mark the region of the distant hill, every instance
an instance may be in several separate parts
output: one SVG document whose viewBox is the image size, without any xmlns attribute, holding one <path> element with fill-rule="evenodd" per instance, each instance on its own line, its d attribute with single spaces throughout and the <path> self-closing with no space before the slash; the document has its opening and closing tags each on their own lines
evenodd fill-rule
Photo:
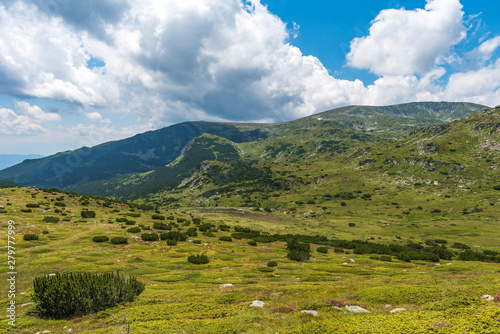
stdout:
<svg viewBox="0 0 500 334">
<path fill-rule="evenodd" d="M 187 122 L 144 133 L 125 139 L 106 143 L 93 147 L 84 147 L 76 150 L 59 153 L 45 158 L 28 160 L 16 165 L 0 171 L 0 179 L 16 182 L 21 185 L 33 185 L 45 188 L 57 188 L 97 194 L 110 194 L 110 189 L 103 189 L 102 185 L 109 181 L 118 182 L 124 178 L 133 177 L 137 182 L 150 179 L 130 175 L 146 173 L 165 166 L 178 159 L 193 139 L 208 134 L 231 141 L 242 160 L 251 163 L 296 163 L 319 159 L 328 160 L 366 146 L 372 146 L 383 140 L 392 140 L 401 138 L 416 128 L 462 118 L 488 107 L 470 103 L 421 102 L 382 107 L 353 106 L 336 109 L 288 122 L 273 124 L 266 124 Z M 182 181 L 181 177 L 190 171 L 186 170 L 174 177 L 168 171 L 169 176 L 155 181 L 155 187 Z M 221 160 L 215 149 L 211 158 L 194 155 L 188 156 L 195 164 L 207 160 Z M 163 175 L 161 171 L 152 175 Z M 141 185 L 141 190 L 147 189 Z"/>
<path fill-rule="evenodd" d="M 38 159 L 43 157 L 42 155 L 38 155 L 32 154 L 28 155 L 6 154 L 0 154 L 0 170 L 16 165 L 22 162 L 27 159 Z"/>
<path fill-rule="evenodd" d="M 352 106 L 326 111 L 306 118 L 313 118 L 325 120 L 333 120 L 337 122 L 341 125 L 355 129 L 365 133 L 376 134 L 384 138 L 388 138 L 401 137 L 409 130 L 413 128 L 428 125 L 443 123 L 461 119 L 473 113 L 490 108 L 486 106 L 471 103 L 451 102 L 415 102 L 389 106 Z"/>
</svg>

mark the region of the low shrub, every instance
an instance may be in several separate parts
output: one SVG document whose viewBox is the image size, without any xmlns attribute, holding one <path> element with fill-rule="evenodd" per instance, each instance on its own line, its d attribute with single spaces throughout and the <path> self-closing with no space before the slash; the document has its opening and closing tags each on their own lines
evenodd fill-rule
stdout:
<svg viewBox="0 0 500 334">
<path fill-rule="evenodd" d="M 141 239 L 144 241 L 158 241 L 160 238 L 158 234 L 156 233 L 145 233 L 141 234 Z"/>
<path fill-rule="evenodd" d="M 205 264 L 209 263 L 209 260 L 207 255 L 203 254 L 195 254 L 197 255 L 192 255 L 188 256 L 187 260 L 189 263 L 196 264 Z"/>
<path fill-rule="evenodd" d="M 270 261 L 267 263 L 267 267 L 277 267 L 278 265 L 279 264 L 275 261 Z"/>
<path fill-rule="evenodd" d="M 328 248 L 326 247 L 319 247 L 315 250 L 320 253 L 326 253 L 324 254 L 328 253 Z"/>
<path fill-rule="evenodd" d="M 109 237 L 108 236 L 104 236 L 100 235 L 102 236 L 97 236 L 93 237 L 93 242 L 100 243 L 109 241 Z"/>
<path fill-rule="evenodd" d="M 82 218 L 95 218 L 96 214 L 94 211 L 86 210 L 82 210 L 81 213 L 80 212 Z"/>
<path fill-rule="evenodd" d="M 126 237 L 113 237 L 110 241 L 111 244 L 128 244 L 128 241 Z"/>
<path fill-rule="evenodd" d="M 168 246 L 173 246 L 177 245 L 177 240 L 175 240 L 167 239 L 166 241 Z"/>
<path fill-rule="evenodd" d="M 228 236 L 222 236 L 218 238 L 220 239 L 218 240 L 223 241 L 232 242 L 232 238 Z"/>
<path fill-rule="evenodd" d="M 43 218 L 43 222 L 54 223 L 58 223 L 60 219 L 58 217 L 50 216 L 46 216 Z"/>
<path fill-rule="evenodd" d="M 200 244 L 203 242 L 200 240 L 196 239 L 192 241 L 194 245 L 195 244 Z"/>
<path fill-rule="evenodd" d="M 27 234 L 23 235 L 23 240 L 28 241 L 35 240 L 39 240 L 39 236 L 35 234 Z"/>
<path fill-rule="evenodd" d="M 253 240 L 251 240 L 247 242 L 247 244 L 253 246 L 257 246 L 257 242 Z"/>
<path fill-rule="evenodd" d="M 145 285 L 134 278 L 125 279 L 123 275 L 111 273 L 102 274 L 80 273 L 57 273 L 53 276 L 44 276 L 35 278 L 33 282 L 34 293 L 33 294 L 33 299 L 37 304 L 36 308 L 43 317 L 49 318 L 62 319 L 83 316 L 90 313 L 94 313 L 111 307 L 119 303 L 132 301 L 145 290 Z"/>
<path fill-rule="evenodd" d="M 139 226 L 135 226 L 135 227 L 128 228 L 127 231 L 127 232 L 132 233 L 139 233 L 141 232 L 141 228 Z"/>
</svg>

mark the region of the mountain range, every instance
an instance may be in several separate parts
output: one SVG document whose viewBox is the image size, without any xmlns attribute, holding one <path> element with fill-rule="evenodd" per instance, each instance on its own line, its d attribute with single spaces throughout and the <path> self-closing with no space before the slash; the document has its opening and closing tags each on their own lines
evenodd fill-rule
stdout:
<svg viewBox="0 0 500 334">
<path fill-rule="evenodd" d="M 289 178 L 284 182 L 276 180 L 275 165 L 300 164 L 305 166 L 312 163 L 373 169 L 374 165 L 381 169 L 409 164 L 422 165 L 423 154 L 427 158 L 442 154 L 448 159 L 428 164 L 432 168 L 449 166 L 460 169 L 466 161 L 463 140 L 477 134 L 483 135 L 490 124 L 493 138 L 498 134 L 495 121 L 498 109 L 492 109 L 490 118 L 481 112 L 489 107 L 468 103 L 438 102 L 419 102 L 384 107 L 362 106 L 349 106 L 324 112 L 285 123 L 267 124 L 187 122 L 144 133 L 125 139 L 64 152 L 38 159 L 30 159 L 0 171 L 0 179 L 15 182 L 21 185 L 33 185 L 45 188 L 57 188 L 99 195 L 121 197 L 134 199 L 154 197 L 157 202 L 162 202 L 155 194 L 193 188 L 193 183 L 201 185 L 201 180 L 212 180 L 201 187 L 210 194 L 218 187 L 226 186 L 229 181 L 250 184 L 257 182 L 267 186 L 277 183 L 288 183 L 284 187 L 291 187 Z M 483 150 L 495 150 L 497 144 L 483 144 Z M 436 136 L 449 139 L 446 143 L 432 141 Z M 406 174 L 401 169 L 392 173 Z M 378 155 L 385 157 L 383 162 Z"/>
</svg>

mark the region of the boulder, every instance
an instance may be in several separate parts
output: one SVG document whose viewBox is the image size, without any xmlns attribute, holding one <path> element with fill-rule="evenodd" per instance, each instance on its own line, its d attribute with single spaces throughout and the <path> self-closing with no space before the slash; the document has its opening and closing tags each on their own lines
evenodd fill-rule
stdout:
<svg viewBox="0 0 500 334">
<path fill-rule="evenodd" d="M 301 313 L 304 314 L 309 314 L 315 316 L 315 317 L 318 316 L 318 312 L 314 310 L 302 310 Z"/>
<path fill-rule="evenodd" d="M 220 288 L 224 288 L 233 287 L 233 284 L 229 283 L 225 283 L 227 284 L 222 284 L 221 283 Z"/>
<path fill-rule="evenodd" d="M 484 295 L 480 298 L 487 300 L 488 301 L 494 300 L 494 297 L 490 295 Z"/>
<path fill-rule="evenodd" d="M 250 307 L 258 307 L 263 308 L 265 304 L 265 303 L 261 301 L 256 300 L 254 301 L 250 304 Z"/>
<path fill-rule="evenodd" d="M 406 311 L 406 309 L 402 308 L 396 308 L 390 311 L 391 314 L 399 312 Z"/>
<path fill-rule="evenodd" d="M 346 306 L 346 310 L 352 313 L 370 313 L 369 311 L 365 309 L 358 306 Z"/>
</svg>

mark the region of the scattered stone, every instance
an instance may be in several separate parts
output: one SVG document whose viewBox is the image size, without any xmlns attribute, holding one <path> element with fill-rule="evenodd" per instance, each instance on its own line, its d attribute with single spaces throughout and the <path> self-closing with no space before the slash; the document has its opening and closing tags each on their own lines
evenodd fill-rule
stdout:
<svg viewBox="0 0 500 334">
<path fill-rule="evenodd" d="M 304 314 L 309 314 L 315 316 L 315 317 L 318 316 L 318 312 L 314 310 L 302 310 L 301 313 Z"/>
<path fill-rule="evenodd" d="M 391 314 L 403 311 L 406 311 L 406 309 L 402 308 L 396 308 L 390 311 Z"/>
<path fill-rule="evenodd" d="M 250 307 L 258 307 L 263 308 L 265 304 L 265 303 L 261 301 L 256 300 L 254 301 L 250 304 Z"/>
<path fill-rule="evenodd" d="M 484 295 L 480 298 L 487 300 L 488 301 L 494 300 L 494 297 L 490 295 Z"/>
<path fill-rule="evenodd" d="M 344 262 L 343 265 L 348 265 L 348 263 Z"/>
<path fill-rule="evenodd" d="M 452 263 L 447 263 L 447 265 L 452 265 Z"/>
<path fill-rule="evenodd" d="M 343 310 L 341 308 L 337 306 L 333 306 L 334 309 L 339 310 Z"/>
<path fill-rule="evenodd" d="M 227 284 L 221 284 L 220 287 L 221 288 L 233 287 L 233 284 L 229 283 L 225 283 Z"/>
<path fill-rule="evenodd" d="M 388 308 L 392 306 L 391 304 L 387 304 L 386 303 L 385 308 Z"/>
<path fill-rule="evenodd" d="M 23 304 L 20 306 L 22 307 L 34 304 L 34 302 L 31 302 Z"/>
<path fill-rule="evenodd" d="M 358 306 L 346 306 L 347 311 L 351 312 L 352 313 L 370 313 L 369 311 L 365 309 Z"/>
<path fill-rule="evenodd" d="M 51 273 L 50 275 L 49 273 L 49 277 L 57 275 L 55 273 Z"/>
<path fill-rule="evenodd" d="M 351 262 L 354 263 L 355 263 L 355 260 L 354 259 L 350 259 Z"/>
</svg>

